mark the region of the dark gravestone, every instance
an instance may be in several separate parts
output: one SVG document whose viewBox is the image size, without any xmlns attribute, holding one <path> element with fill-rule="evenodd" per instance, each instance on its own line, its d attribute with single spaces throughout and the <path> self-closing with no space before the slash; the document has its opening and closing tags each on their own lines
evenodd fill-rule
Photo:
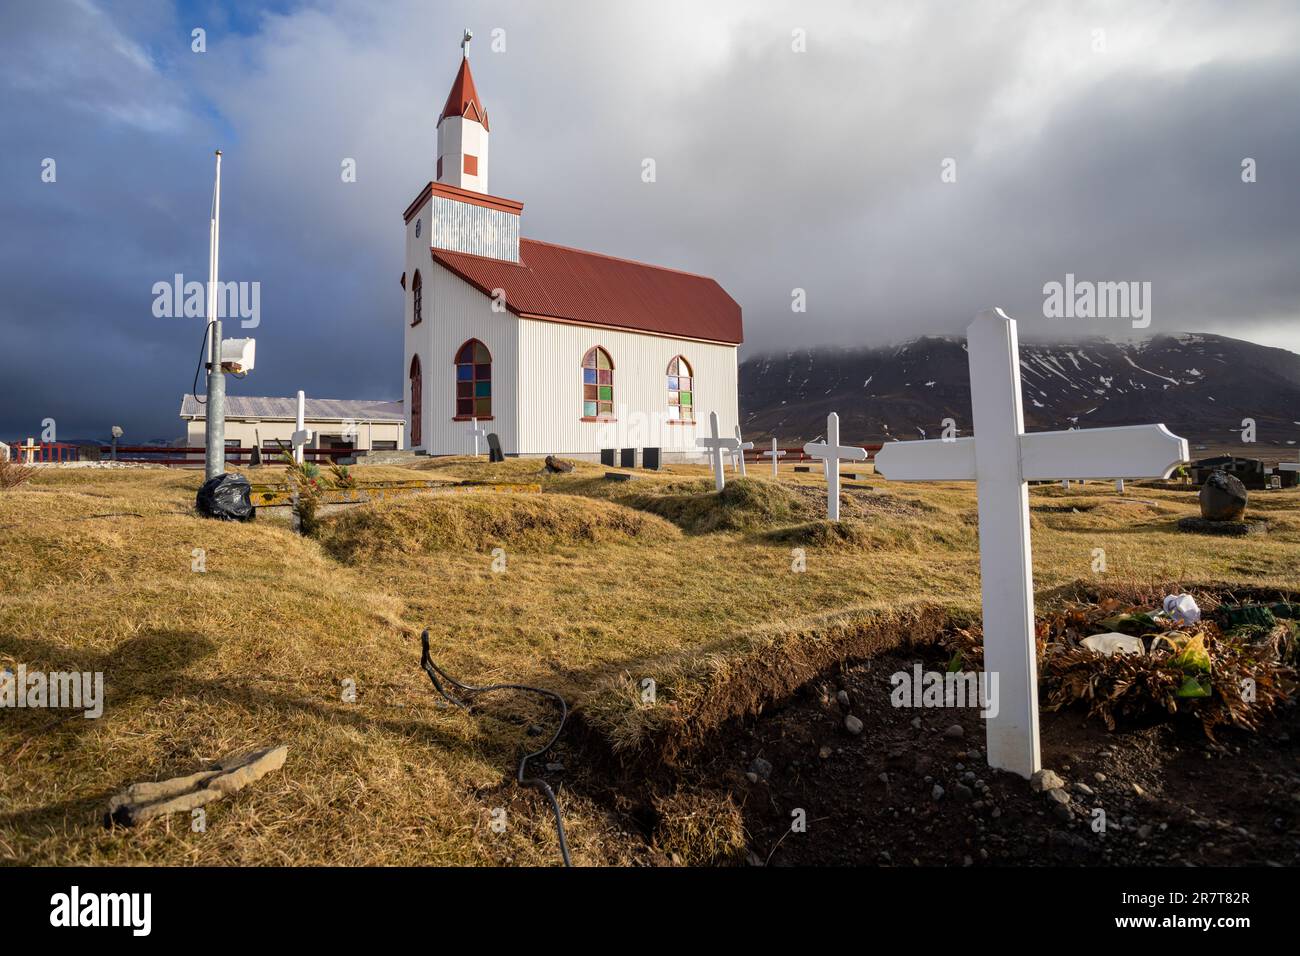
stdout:
<svg viewBox="0 0 1300 956">
<path fill-rule="evenodd" d="M 647 447 L 642 449 L 642 468 L 649 470 L 659 470 L 661 466 L 661 449 L 658 447 Z"/>
<path fill-rule="evenodd" d="M 633 479 L 637 476 L 621 472 L 607 472 L 604 476 L 605 480 L 620 482 L 625 482 Z"/>
<path fill-rule="evenodd" d="M 1222 471 L 1214 471 L 1206 480 L 1199 494 L 1201 517 L 1208 521 L 1231 521 L 1238 520 L 1245 510 L 1248 497 L 1244 484 L 1234 476 Z"/>
<path fill-rule="evenodd" d="M 489 461 L 495 463 L 504 461 L 504 455 L 502 451 L 499 436 L 495 433 L 489 433 L 487 439 L 489 446 Z"/>
<path fill-rule="evenodd" d="M 636 468 L 636 448 L 624 448 L 620 450 L 620 467 L 630 469 Z"/>
<path fill-rule="evenodd" d="M 615 464 L 615 459 L 616 449 L 600 449 L 600 462 L 602 466 L 613 467 Z"/>
<path fill-rule="evenodd" d="M 811 472 L 811 466 L 800 466 L 796 465 L 794 468 L 794 472 L 807 473 Z"/>
</svg>

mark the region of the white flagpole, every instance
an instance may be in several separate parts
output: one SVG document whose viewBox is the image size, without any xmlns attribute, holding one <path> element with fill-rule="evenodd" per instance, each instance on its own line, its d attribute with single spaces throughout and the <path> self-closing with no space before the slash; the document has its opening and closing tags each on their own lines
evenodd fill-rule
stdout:
<svg viewBox="0 0 1300 956">
<path fill-rule="evenodd" d="M 210 226 L 210 257 L 206 312 L 211 334 L 206 416 L 205 478 L 210 479 L 225 472 L 224 406 L 225 392 L 224 374 L 221 367 L 221 351 L 222 325 L 217 314 L 217 282 L 219 251 L 220 179 L 222 153 L 217 149 L 214 190 Z"/>
</svg>

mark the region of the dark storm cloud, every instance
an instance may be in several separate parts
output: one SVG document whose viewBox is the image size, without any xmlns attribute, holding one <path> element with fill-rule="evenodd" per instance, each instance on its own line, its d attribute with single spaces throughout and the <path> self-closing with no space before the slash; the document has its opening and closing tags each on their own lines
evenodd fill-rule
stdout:
<svg viewBox="0 0 1300 956">
<path fill-rule="evenodd" d="M 232 392 L 382 398 L 400 394 L 401 212 L 432 174 L 436 119 L 455 68 L 461 26 L 476 29 L 471 60 L 492 121 L 492 191 L 525 201 L 524 234 L 715 275 L 745 307 L 747 352 L 819 343 L 857 345 L 962 329 L 976 309 L 997 302 L 1022 319 L 1027 333 L 1128 332 L 1126 323 L 1050 324 L 1042 316 L 1042 284 L 1065 278 L 1152 281 L 1155 331 L 1210 329 L 1286 344 L 1300 303 L 1297 161 L 1300 157 L 1298 12 L 1287 5 L 1150 4 L 1124 10 L 1065 3 L 808 4 L 326 3 L 303 6 L 124 4 L 120 7 L 73 1 L 7 6 L 0 15 L 0 183 L 0 439 L 38 433 L 41 418 L 55 417 L 62 436 L 102 435 L 117 421 L 137 440 L 179 434 L 176 406 L 192 378 L 202 328 L 196 320 L 154 318 L 151 286 L 176 274 L 205 279 L 212 148 L 223 146 L 222 278 L 260 282 L 262 322 L 258 337 L 258 370 Z M 208 29 L 208 53 L 190 52 L 192 27 Z M 58 160 L 58 183 L 40 182 L 42 158 Z M 807 290 L 809 313 L 790 313 L 793 288 Z M 1259 182 L 1241 183 L 1242 158 L 1258 161 Z M 341 182 L 342 159 L 357 160 L 358 183 Z M 957 160 L 957 183 L 939 181 L 944 158 Z M 655 159 L 657 182 L 641 182 L 643 159 Z M 807 53 L 792 51 L 792 30 L 806 30 Z M 492 51 L 493 28 L 504 29 L 506 52 Z"/>
</svg>

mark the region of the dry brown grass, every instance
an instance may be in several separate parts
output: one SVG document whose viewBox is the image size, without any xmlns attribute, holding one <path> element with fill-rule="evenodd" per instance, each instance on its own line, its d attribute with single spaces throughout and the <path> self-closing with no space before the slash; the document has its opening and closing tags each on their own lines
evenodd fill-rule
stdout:
<svg viewBox="0 0 1300 956">
<path fill-rule="evenodd" d="M 610 502 L 567 495 L 534 496 L 515 494 L 485 494 L 479 497 L 461 493 L 400 498 L 342 511 L 325 520 L 318 537 L 330 555 L 354 565 L 388 556 L 426 554 L 447 550 L 489 552 L 497 548 L 522 551 L 551 551 L 562 546 L 585 546 L 633 540 L 649 545 L 662 544 L 680 536 L 676 528 L 662 519 Z"/>
<path fill-rule="evenodd" d="M 739 495 L 726 519 L 699 518 L 729 507 L 704 487 L 675 511 L 685 535 L 655 515 L 656 501 L 706 479 L 705 468 L 681 466 L 623 484 L 604 481 L 601 467 L 582 464 L 570 475 L 548 475 L 539 460 L 423 462 L 418 469 L 357 467 L 358 480 L 429 478 L 538 482 L 543 496 L 426 496 L 328 517 L 323 545 L 273 521 L 239 525 L 201 520 L 191 511 L 199 474 L 158 469 L 107 470 L 39 469 L 33 480 L 0 496 L 0 664 L 105 672 L 109 703 L 98 721 L 34 711 L 4 713 L 0 729 L 0 860 L 49 863 L 272 864 L 365 863 L 554 864 L 555 840 L 546 806 L 509 782 L 527 705 L 509 701 L 483 716 L 437 707 L 418 665 L 418 631 L 429 626 L 438 662 L 470 682 L 520 681 L 554 687 L 579 708 L 590 730 L 627 747 L 706 734 L 716 722 L 763 707 L 834 660 L 870 652 L 873 642 L 923 637 L 950 611 L 978 609 L 974 489 L 954 484 L 878 486 L 844 495 L 856 538 L 849 548 L 817 529 L 819 476 L 782 473 L 781 486 Z M 1034 555 L 1039 591 L 1082 580 L 1143 584 L 1198 580 L 1295 588 L 1300 492 L 1253 495 L 1277 523 L 1274 533 L 1251 539 L 1210 539 L 1176 532 L 1175 520 L 1195 511 L 1195 495 L 1130 486 L 1130 497 L 1153 500 L 1156 508 L 1122 502 L 1103 485 L 1033 489 L 1034 505 L 1091 505 L 1078 511 L 1035 512 Z M 281 742 L 291 746 L 286 768 L 211 810 L 207 833 L 192 833 L 180 819 L 128 832 L 102 830 L 97 819 L 108 796 L 130 783 L 184 773 L 231 752 Z M 576 862 L 603 865 L 641 858 L 644 848 L 607 809 L 560 790 Z M 625 699 L 627 679 L 656 678 L 665 708 L 647 713 Z M 511 826 L 497 835 L 488 825 L 493 808 L 507 807 Z M 507 552 L 508 571 L 492 573 L 493 535 Z M 342 701 L 342 681 L 356 681 L 357 702 Z M 205 553 L 207 573 L 190 571 L 196 547 Z M 795 547 L 806 551 L 806 572 L 791 570 Z M 1097 548 L 1106 550 L 1107 572 L 1091 571 Z"/>
</svg>

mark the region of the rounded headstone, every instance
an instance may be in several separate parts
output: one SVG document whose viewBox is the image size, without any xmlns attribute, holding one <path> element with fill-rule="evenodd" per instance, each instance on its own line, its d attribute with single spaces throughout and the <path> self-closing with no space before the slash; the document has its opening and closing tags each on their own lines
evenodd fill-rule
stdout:
<svg viewBox="0 0 1300 956">
<path fill-rule="evenodd" d="M 1231 521 L 1239 519 L 1245 510 L 1248 498 L 1247 491 L 1242 482 L 1234 476 L 1222 471 L 1216 470 L 1206 480 L 1199 494 L 1201 516 L 1208 521 Z"/>
</svg>

